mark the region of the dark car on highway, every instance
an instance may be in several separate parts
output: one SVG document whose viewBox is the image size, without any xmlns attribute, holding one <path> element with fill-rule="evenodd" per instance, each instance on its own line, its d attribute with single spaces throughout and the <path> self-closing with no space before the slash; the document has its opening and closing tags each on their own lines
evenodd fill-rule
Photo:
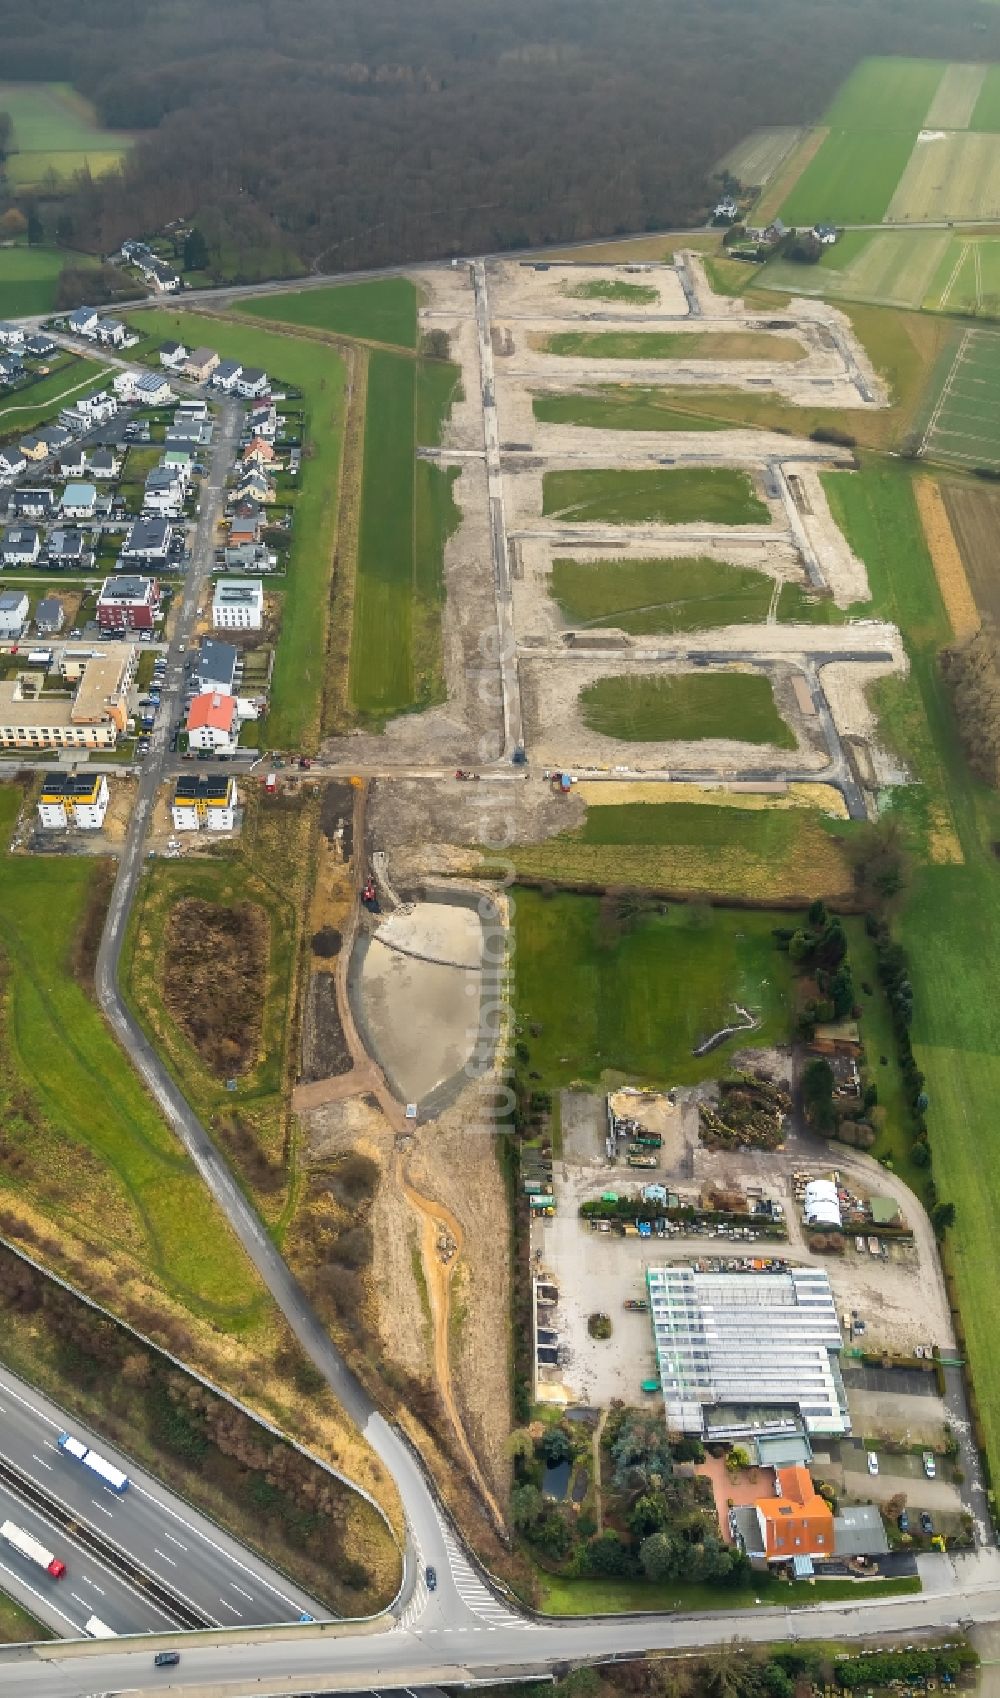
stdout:
<svg viewBox="0 0 1000 1698">
<path fill-rule="evenodd" d="M 429 1591 L 435 1591 L 437 1584 L 437 1577 L 435 1568 L 429 1565 L 426 1570 L 426 1583 Z"/>
</svg>

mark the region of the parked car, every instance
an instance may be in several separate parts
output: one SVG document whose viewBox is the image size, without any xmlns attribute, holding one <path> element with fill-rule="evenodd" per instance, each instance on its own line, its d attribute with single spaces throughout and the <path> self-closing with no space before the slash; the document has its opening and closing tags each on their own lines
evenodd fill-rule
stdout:
<svg viewBox="0 0 1000 1698">
<path fill-rule="evenodd" d="M 867 1465 L 869 1474 L 873 1476 L 877 1475 L 879 1471 L 879 1464 L 877 1454 L 873 1452 L 867 1452 Z"/>
<path fill-rule="evenodd" d="M 932 1452 L 924 1451 L 922 1459 L 924 1472 L 927 1479 L 932 1479 L 936 1477 L 936 1461 Z"/>
<path fill-rule="evenodd" d="M 897 1523 L 900 1532 L 904 1534 L 908 1533 L 910 1529 L 910 1522 L 908 1513 L 905 1509 L 898 1514 Z"/>
<path fill-rule="evenodd" d="M 933 1534 L 934 1530 L 933 1520 L 930 1514 L 926 1511 L 920 1513 L 920 1526 L 923 1533 L 929 1536 Z"/>
</svg>

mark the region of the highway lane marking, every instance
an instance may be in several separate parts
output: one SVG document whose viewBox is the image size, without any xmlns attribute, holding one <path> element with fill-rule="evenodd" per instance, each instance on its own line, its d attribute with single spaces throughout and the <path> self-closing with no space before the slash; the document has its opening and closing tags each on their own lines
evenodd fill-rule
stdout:
<svg viewBox="0 0 1000 1698">
<path fill-rule="evenodd" d="M 165 1538 L 186 1552 L 188 1548 L 185 1544 L 170 1533 L 165 1531 L 164 1534 Z"/>
<path fill-rule="evenodd" d="M 172 1566 L 176 1567 L 177 1565 L 176 1560 L 172 1558 L 157 1547 L 154 1547 L 154 1553 L 166 1561 Z"/>
<path fill-rule="evenodd" d="M 32 1455 L 33 1459 L 50 1472 L 54 1471 L 51 1464 L 50 1464 L 33 1452 Z"/>
<path fill-rule="evenodd" d="M 81 1575 L 81 1582 L 88 1584 L 91 1588 L 95 1590 L 102 1596 L 106 1596 L 104 1589 L 99 1586 L 88 1575 Z"/>
<path fill-rule="evenodd" d="M 238 1593 L 249 1601 L 253 1602 L 253 1596 L 248 1592 L 236 1583 L 232 1581 L 231 1585 Z"/>
<path fill-rule="evenodd" d="M 70 1595 L 85 1608 L 89 1608 L 87 1601 L 74 1592 L 71 1592 Z"/>
<path fill-rule="evenodd" d="M 242 1614 L 224 1598 L 220 1598 L 220 1601 L 225 1608 L 229 1610 L 240 1619 L 243 1619 Z"/>
<path fill-rule="evenodd" d="M 109 1518 L 113 1518 L 113 1512 L 96 1500 L 92 1498 L 90 1502 Z"/>
</svg>

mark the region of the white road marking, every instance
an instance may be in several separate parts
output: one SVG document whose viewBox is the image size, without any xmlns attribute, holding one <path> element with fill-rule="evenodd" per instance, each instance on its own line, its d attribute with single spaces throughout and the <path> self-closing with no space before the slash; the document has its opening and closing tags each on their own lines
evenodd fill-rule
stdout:
<svg viewBox="0 0 1000 1698">
<path fill-rule="evenodd" d="M 75 1592 L 71 1592 L 70 1595 L 85 1608 L 89 1608 L 88 1602 Z"/>
<path fill-rule="evenodd" d="M 33 1459 L 49 1471 L 53 1471 L 52 1465 L 47 1462 L 35 1453 L 32 1454 Z"/>
<path fill-rule="evenodd" d="M 246 1591 L 236 1583 L 234 1582 L 230 1584 L 238 1593 L 249 1601 L 254 1602 L 252 1595 Z"/>
<path fill-rule="evenodd" d="M 224 1598 L 220 1598 L 220 1601 L 225 1608 L 240 1619 L 243 1619 L 241 1613 Z"/>
<path fill-rule="evenodd" d="M 48 1596 L 41 1593 L 31 1585 L 19 1574 L 0 1561 L 0 1572 L 8 1576 L 17 1583 L 20 1588 L 39 1600 L 50 1611 L 67 1623 L 73 1635 L 79 1637 L 82 1633 L 82 1628 L 60 1609 Z"/>
<path fill-rule="evenodd" d="M 154 1547 L 154 1553 L 172 1566 L 177 1566 L 176 1561 L 157 1547 Z"/>
<path fill-rule="evenodd" d="M 185 1544 L 170 1533 L 165 1531 L 164 1536 L 165 1538 L 186 1552 L 188 1548 Z"/>
<path fill-rule="evenodd" d="M 94 1505 L 96 1507 L 109 1518 L 113 1518 L 113 1512 L 104 1505 L 92 1498 L 91 1501 Z"/>
<path fill-rule="evenodd" d="M 106 1595 L 103 1589 L 87 1575 L 82 1575 L 81 1580 L 102 1596 Z"/>
</svg>

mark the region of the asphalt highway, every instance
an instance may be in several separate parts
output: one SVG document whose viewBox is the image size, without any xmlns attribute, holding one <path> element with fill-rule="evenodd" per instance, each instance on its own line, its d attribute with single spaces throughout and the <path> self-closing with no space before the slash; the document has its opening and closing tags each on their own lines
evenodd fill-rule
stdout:
<svg viewBox="0 0 1000 1698">
<path fill-rule="evenodd" d="M 191 1603 L 205 1619 L 221 1627 L 295 1621 L 305 1612 L 317 1618 L 328 1615 L 321 1605 L 119 1453 L 109 1443 L 4 1369 L 0 1369 L 0 1455 L 86 1524 L 114 1541 L 148 1574 Z M 68 1599 L 88 1586 L 86 1571 L 97 1559 L 77 1545 L 63 1527 L 50 1525 L 44 1533 L 29 1520 L 33 1512 L 14 1494 L 0 1487 L 5 1515 L 34 1534 L 67 1563 L 68 1575 L 58 1582 L 0 1543 L 0 1560 L 20 1572 L 21 1567 L 45 1597 L 74 1619 L 70 1624 L 48 1620 L 63 1635 L 83 1625 Z M 107 1625 L 120 1632 L 153 1630 L 176 1624 L 172 1617 L 147 1599 L 129 1583 L 107 1570 L 99 1581 L 107 1596 L 86 1595 L 83 1600 Z M 66 1429 L 129 1476 L 130 1488 L 120 1496 L 57 1447 L 57 1435 Z"/>
</svg>

